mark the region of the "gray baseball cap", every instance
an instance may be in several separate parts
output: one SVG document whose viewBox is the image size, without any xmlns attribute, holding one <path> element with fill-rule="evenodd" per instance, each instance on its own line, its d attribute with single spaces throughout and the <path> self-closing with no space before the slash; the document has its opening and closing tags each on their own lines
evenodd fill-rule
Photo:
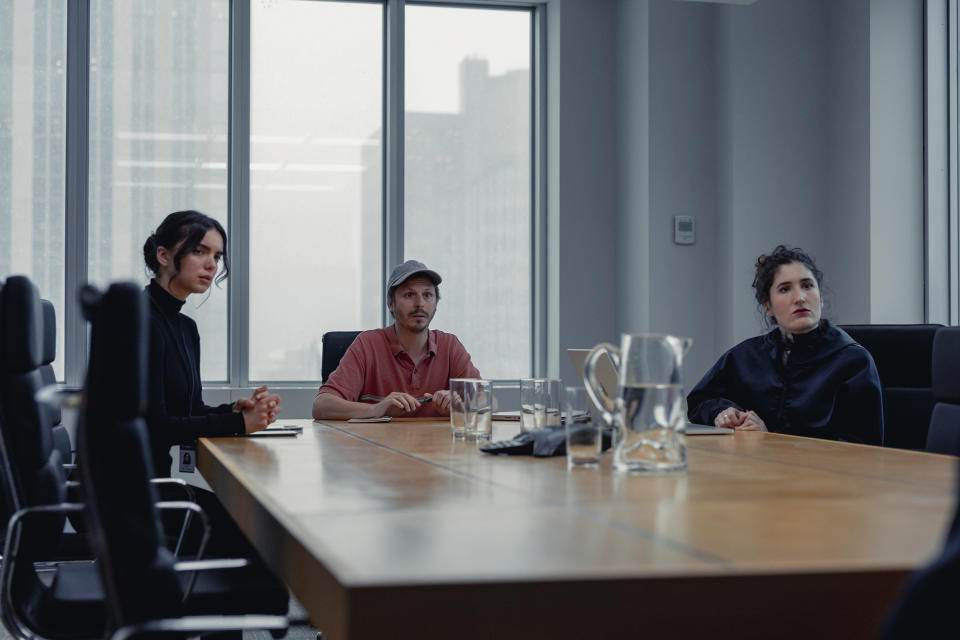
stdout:
<svg viewBox="0 0 960 640">
<path fill-rule="evenodd" d="M 401 284 L 414 275 L 421 275 L 429 279 L 435 286 L 440 284 L 442 280 L 441 276 L 436 272 L 429 269 L 424 263 L 414 260 L 408 260 L 393 269 L 388 280 L 387 287 L 388 291 Z"/>
</svg>

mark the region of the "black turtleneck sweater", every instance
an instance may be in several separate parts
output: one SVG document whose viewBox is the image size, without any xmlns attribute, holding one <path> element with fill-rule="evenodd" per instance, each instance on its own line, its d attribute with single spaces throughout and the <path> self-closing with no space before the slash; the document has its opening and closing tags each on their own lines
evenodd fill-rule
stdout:
<svg viewBox="0 0 960 640">
<path fill-rule="evenodd" d="M 203 404 L 201 392 L 199 335 L 195 321 L 179 312 L 184 303 L 170 294 L 153 280 L 145 289 L 151 311 L 150 334 L 149 402 L 147 416 L 155 475 L 167 476 L 171 467 L 170 447 L 174 445 L 193 445 L 198 437 L 228 436 L 242 434 L 245 430 L 242 415 L 233 412 L 230 404 L 212 407 Z"/>
<path fill-rule="evenodd" d="M 712 424 L 718 413 L 731 406 L 743 411 L 754 410 L 771 432 L 881 445 L 883 440 L 884 413 L 881 383 L 871 355 L 842 330 L 823 320 L 818 328 L 809 333 L 793 336 L 793 340 L 786 339 L 779 329 L 745 341 L 726 352 L 688 395 L 689 418 L 693 423 Z"/>
</svg>

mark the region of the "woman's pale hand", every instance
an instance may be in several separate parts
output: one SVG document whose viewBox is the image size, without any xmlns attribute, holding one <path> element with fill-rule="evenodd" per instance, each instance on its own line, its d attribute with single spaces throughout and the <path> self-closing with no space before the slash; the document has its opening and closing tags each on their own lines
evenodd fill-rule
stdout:
<svg viewBox="0 0 960 640">
<path fill-rule="evenodd" d="M 744 412 L 739 410 L 734 407 L 728 407 L 716 415 L 714 422 L 715 426 L 725 428 L 736 428 L 743 424 L 745 418 L 748 412 Z"/>
<path fill-rule="evenodd" d="M 753 410 L 742 413 L 744 417 L 742 423 L 734 428 L 738 430 L 753 431 L 760 431 L 764 432 L 768 431 L 762 419 Z"/>
<path fill-rule="evenodd" d="M 276 415 L 279 411 L 279 398 L 271 394 L 263 394 L 259 398 L 250 408 L 245 409 L 241 412 L 244 420 L 246 433 L 252 433 L 266 428 L 275 419 Z"/>
</svg>

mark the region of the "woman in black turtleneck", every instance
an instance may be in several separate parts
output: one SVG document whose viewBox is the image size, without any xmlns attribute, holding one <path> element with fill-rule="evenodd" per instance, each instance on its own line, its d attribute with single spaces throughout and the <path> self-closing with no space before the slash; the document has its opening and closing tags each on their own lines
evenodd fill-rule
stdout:
<svg viewBox="0 0 960 640">
<path fill-rule="evenodd" d="M 169 214 L 144 244 L 144 260 L 155 276 L 145 290 L 151 309 L 149 398 L 147 418 L 156 476 L 168 476 L 171 465 L 170 448 L 174 445 L 193 446 L 197 438 L 237 435 L 264 429 L 275 417 L 279 409 L 279 397 L 268 393 L 266 386 L 256 390 L 252 396 L 234 403 L 211 407 L 203 404 L 199 362 L 200 348 L 196 322 L 179 312 L 189 294 L 206 292 L 215 279 L 218 283 L 228 276 L 229 265 L 226 254 L 226 233 L 216 220 L 196 211 L 182 211 Z"/>
<path fill-rule="evenodd" d="M 774 329 L 765 335 L 746 340 L 725 353 L 688 395 L 689 418 L 692 422 L 744 430 L 758 430 L 880 445 L 883 438 L 883 400 L 879 376 L 871 355 L 843 331 L 821 317 L 820 288 L 823 276 L 810 257 L 802 251 L 780 245 L 769 255 L 762 255 L 757 262 L 754 282 L 755 296 Z"/>
</svg>

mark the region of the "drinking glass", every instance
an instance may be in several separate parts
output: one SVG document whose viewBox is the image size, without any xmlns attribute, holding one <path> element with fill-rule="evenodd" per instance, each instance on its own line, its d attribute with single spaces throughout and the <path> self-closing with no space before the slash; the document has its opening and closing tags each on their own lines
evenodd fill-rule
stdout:
<svg viewBox="0 0 960 640">
<path fill-rule="evenodd" d="M 466 435 L 467 423 L 466 403 L 468 383 L 472 383 L 473 379 L 450 379 L 450 390 L 451 394 L 450 411 L 450 422 L 453 439 L 465 439 Z"/>
<path fill-rule="evenodd" d="M 465 428 L 464 432 L 466 441 L 490 440 L 492 426 L 492 400 L 491 385 L 489 380 L 476 379 L 465 381 L 464 389 Z"/>
<path fill-rule="evenodd" d="M 592 404 L 584 387 L 566 387 L 564 409 L 566 432 L 566 451 L 568 467 L 598 467 L 602 440 L 601 435 L 600 422 L 594 417 Z"/>
<path fill-rule="evenodd" d="M 561 383 L 559 379 L 541 378 L 521 379 L 521 431 L 544 427 L 558 427 L 561 423 L 560 407 L 561 399 Z"/>
</svg>

